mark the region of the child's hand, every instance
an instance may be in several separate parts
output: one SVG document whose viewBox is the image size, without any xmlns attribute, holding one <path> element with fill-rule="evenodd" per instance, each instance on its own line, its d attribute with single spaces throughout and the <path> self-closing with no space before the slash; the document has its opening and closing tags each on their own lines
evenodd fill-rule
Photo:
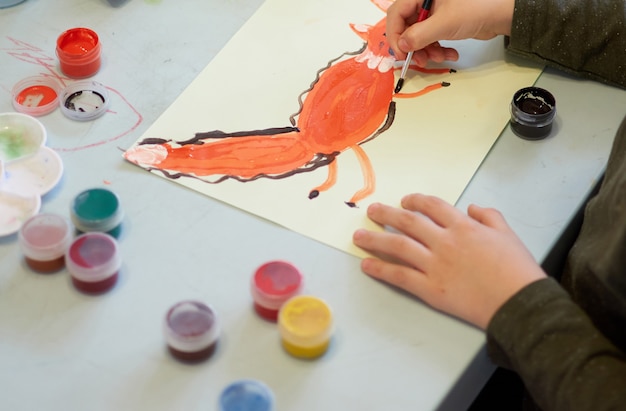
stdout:
<svg viewBox="0 0 626 411">
<path fill-rule="evenodd" d="M 403 197 L 401 209 L 380 204 L 372 204 L 368 209 L 368 217 L 376 223 L 396 229 L 400 233 L 357 230 L 353 235 L 354 244 L 380 257 L 363 259 L 361 267 L 366 274 L 399 287 L 415 295 L 433 307 L 468 321 L 483 329 L 487 327 L 494 314 L 508 299 L 525 286 L 546 276 L 540 267 L 497 210 L 470 205 L 467 216 L 439 198 L 417 194 Z"/>
</svg>

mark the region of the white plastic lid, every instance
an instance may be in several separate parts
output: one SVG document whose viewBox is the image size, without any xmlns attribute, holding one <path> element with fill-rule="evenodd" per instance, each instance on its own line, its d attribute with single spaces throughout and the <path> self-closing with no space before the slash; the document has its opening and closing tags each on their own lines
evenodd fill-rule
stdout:
<svg viewBox="0 0 626 411">
<path fill-rule="evenodd" d="M 104 114 L 108 108 L 110 100 L 108 92 L 105 86 L 98 82 L 90 80 L 83 80 L 71 84 L 64 89 L 61 94 L 60 103 L 61 110 L 65 116 L 73 120 L 84 121 L 94 120 Z"/>
<path fill-rule="evenodd" d="M 59 105 L 59 95 L 61 91 L 61 86 L 54 78 L 42 76 L 28 77 L 16 83 L 12 90 L 12 100 L 14 108 L 20 112 L 34 116 L 43 116 L 55 110 Z"/>
</svg>

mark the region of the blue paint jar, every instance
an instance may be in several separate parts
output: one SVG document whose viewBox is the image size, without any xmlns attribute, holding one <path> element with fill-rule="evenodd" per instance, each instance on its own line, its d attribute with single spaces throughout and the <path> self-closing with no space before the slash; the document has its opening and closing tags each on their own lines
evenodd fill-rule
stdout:
<svg viewBox="0 0 626 411">
<path fill-rule="evenodd" d="M 226 387 L 222 392 L 219 399 L 219 411 L 273 411 L 274 407 L 274 397 L 272 391 L 264 384 L 259 381 L 253 380 L 241 380 L 233 383 Z"/>
</svg>

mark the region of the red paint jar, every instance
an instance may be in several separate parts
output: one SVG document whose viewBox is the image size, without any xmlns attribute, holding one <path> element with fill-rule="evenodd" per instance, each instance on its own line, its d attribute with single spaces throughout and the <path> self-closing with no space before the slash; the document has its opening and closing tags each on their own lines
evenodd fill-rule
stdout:
<svg viewBox="0 0 626 411">
<path fill-rule="evenodd" d="M 22 226 L 18 235 L 18 240 L 27 265 L 34 271 L 42 273 L 50 273 L 61 270 L 65 265 L 64 255 L 71 242 L 72 235 L 70 226 L 67 220 L 60 216 L 53 214 L 38 214 L 27 220 Z"/>
<path fill-rule="evenodd" d="M 118 273 L 121 266 L 121 260 L 116 240 L 109 234 L 97 232 L 91 232 L 76 237 L 65 254 L 65 263 L 71 275 L 73 284 L 78 290 L 90 294 L 98 294 L 106 292 L 114 286 L 118 278 Z"/>
<path fill-rule="evenodd" d="M 285 301 L 301 292 L 303 281 L 303 276 L 297 268 L 288 262 L 282 261 L 271 261 L 259 267 L 253 275 L 251 283 L 251 293 L 254 300 L 254 308 L 258 315 L 269 321 L 277 321 L 279 310 Z"/>
<path fill-rule="evenodd" d="M 163 328 L 164 335 L 170 352 L 174 357 L 184 362 L 200 362 L 206 360 L 214 353 L 220 333 L 220 328 L 216 312 L 209 306 L 199 301 L 183 301 L 176 304 L 169 309 L 166 315 Z"/>
<path fill-rule="evenodd" d="M 92 29 L 79 27 L 70 29 L 64 32 L 58 37 L 57 42 L 56 53 L 59 59 L 61 71 L 69 77 L 76 78 L 84 78 L 89 77 L 97 73 L 101 65 L 101 46 L 98 35 Z"/>
</svg>

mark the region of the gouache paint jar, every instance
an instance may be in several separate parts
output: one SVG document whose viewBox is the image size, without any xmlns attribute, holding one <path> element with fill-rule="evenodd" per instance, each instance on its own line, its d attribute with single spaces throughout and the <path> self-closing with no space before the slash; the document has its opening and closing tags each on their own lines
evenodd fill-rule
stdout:
<svg viewBox="0 0 626 411">
<path fill-rule="evenodd" d="M 27 220 L 22 226 L 18 235 L 18 241 L 26 262 L 29 267 L 36 272 L 45 273 L 50 273 L 61 270 L 65 265 L 65 254 L 72 240 L 72 235 L 69 222 L 63 217 L 53 214 L 38 214 Z"/>
<path fill-rule="evenodd" d="M 514 95 L 510 105 L 511 119 L 510 121 L 511 127 L 515 134 L 525 139 L 532 140 L 538 140 L 547 137 L 551 132 L 553 120 L 556 114 L 556 104 L 554 96 L 546 90 L 536 87 L 527 87 L 517 91 Z"/>
<path fill-rule="evenodd" d="M 88 28 L 79 27 L 67 30 L 60 35 L 57 40 L 56 53 L 59 59 L 61 71 L 69 77 L 76 78 L 84 78 L 89 77 L 97 73 L 101 65 L 101 46 L 98 35 L 92 30 Z"/>
<path fill-rule="evenodd" d="M 223 390 L 219 399 L 219 411 L 272 411 L 274 408 L 274 396 L 272 392 L 266 385 L 259 381 L 255 380 L 241 380 L 232 383 Z"/>
<path fill-rule="evenodd" d="M 295 296 L 284 303 L 279 312 L 278 323 L 283 347 L 287 352 L 295 357 L 306 359 L 313 359 L 322 355 L 326 352 L 329 345 L 333 329 L 333 318 L 331 310 L 323 300 L 312 296 Z"/>
<path fill-rule="evenodd" d="M 216 313 L 210 306 L 198 301 L 183 301 L 176 304 L 169 309 L 166 315 L 163 329 L 169 352 L 176 358 L 184 362 L 200 362 L 206 360 L 214 353 L 220 334 L 220 327 Z"/>
<path fill-rule="evenodd" d="M 101 188 L 94 188 L 83 191 L 76 196 L 70 207 L 70 216 L 73 223 L 79 232 L 105 232 L 117 238 L 121 231 L 121 225 L 123 218 L 123 213 L 119 199 L 116 194 L 107 189 Z"/>
<path fill-rule="evenodd" d="M 103 293 L 111 289 L 117 281 L 119 270 L 121 266 L 121 259 L 116 240 L 108 234 L 96 232 L 82 234 L 75 238 L 66 253 L 65 258 L 65 262 L 68 270 L 72 278 L 72 282 L 77 289 L 86 293 L 95 294 Z"/>
<path fill-rule="evenodd" d="M 253 275 L 251 283 L 251 292 L 254 302 L 254 308 L 258 315 L 269 321 L 277 321 L 279 309 L 290 298 L 300 293 L 303 281 L 303 276 L 297 268 L 288 262 L 280 261 L 271 261 L 259 267 Z"/>
</svg>

